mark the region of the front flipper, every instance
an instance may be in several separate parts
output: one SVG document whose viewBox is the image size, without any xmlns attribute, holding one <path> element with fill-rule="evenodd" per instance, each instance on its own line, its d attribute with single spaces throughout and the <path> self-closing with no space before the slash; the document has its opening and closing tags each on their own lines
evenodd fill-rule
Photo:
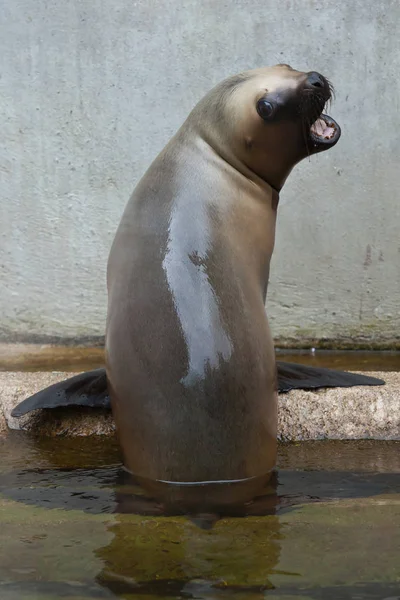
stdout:
<svg viewBox="0 0 400 600">
<path fill-rule="evenodd" d="M 80 406 L 111 409 L 110 397 L 108 393 L 106 373 L 105 368 L 100 368 L 89 372 L 82 373 L 52 385 L 27 398 L 14 408 L 11 414 L 14 417 L 19 417 L 37 409 L 62 407 L 71 406 Z"/>
<path fill-rule="evenodd" d="M 348 372 L 324 368 L 307 366 L 300 364 L 277 361 L 278 383 L 278 392 L 282 393 L 290 391 L 292 389 L 300 389 L 304 390 L 331 387 L 373 386 L 384 385 L 384 381 L 380 379 L 364 375 Z"/>
</svg>

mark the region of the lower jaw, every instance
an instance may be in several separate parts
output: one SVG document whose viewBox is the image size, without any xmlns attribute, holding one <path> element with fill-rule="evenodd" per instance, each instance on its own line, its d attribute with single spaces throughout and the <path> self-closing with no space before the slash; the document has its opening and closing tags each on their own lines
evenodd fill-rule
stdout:
<svg viewBox="0 0 400 600">
<path fill-rule="evenodd" d="M 319 117 L 315 123 L 319 121 L 323 121 L 326 126 L 326 133 L 325 137 L 323 133 L 320 135 L 313 133 L 310 129 L 310 140 L 315 150 L 320 151 L 328 149 L 336 144 L 340 137 L 341 133 L 340 127 L 336 121 L 329 116 L 324 114 Z"/>
</svg>

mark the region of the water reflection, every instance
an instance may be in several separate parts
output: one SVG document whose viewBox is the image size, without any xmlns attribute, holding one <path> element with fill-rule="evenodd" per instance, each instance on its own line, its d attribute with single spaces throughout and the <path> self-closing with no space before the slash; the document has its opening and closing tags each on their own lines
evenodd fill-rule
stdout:
<svg viewBox="0 0 400 600">
<path fill-rule="evenodd" d="M 135 518 L 119 515 L 109 529 L 114 535 L 112 542 L 95 553 L 103 560 L 105 567 L 97 577 L 98 583 L 117 594 L 140 587 L 140 594 L 155 594 L 178 595 L 188 591 L 191 586 L 195 592 L 196 585 L 202 584 L 207 592 L 219 590 L 223 591 L 258 592 L 274 588 L 269 576 L 277 572 L 280 555 L 280 543 L 282 536 L 279 517 L 272 515 L 261 520 L 249 519 L 226 519 L 219 521 L 211 531 L 203 531 L 186 519 L 174 517 L 168 519 L 142 519 L 139 524 Z"/>
<path fill-rule="evenodd" d="M 14 347 L 7 345 L 0 346 L 0 371 L 52 371 L 79 372 L 104 367 L 105 361 L 103 347 L 78 347 L 25 345 L 18 345 Z M 289 362 L 298 362 L 305 365 L 357 371 L 400 371 L 400 351 L 374 351 L 350 350 L 344 351 L 317 349 L 313 351 L 308 350 L 276 349 L 277 360 Z"/>
<path fill-rule="evenodd" d="M 398 549 L 400 545 L 400 508 L 399 443 L 360 442 L 356 443 L 320 443 L 281 446 L 279 456 L 280 469 L 272 487 L 239 517 L 226 517 L 216 522 L 211 530 L 203 530 L 182 515 L 164 516 L 162 507 L 147 497 L 121 467 L 118 448 L 113 440 L 57 439 L 38 440 L 25 434 L 16 434 L 0 447 L 2 458 L 0 476 L 0 600 L 72 598 L 142 599 L 177 598 L 254 600 L 279 598 L 324 599 L 384 599 L 399 596 Z"/>
<path fill-rule="evenodd" d="M 123 469 L 118 445 L 115 439 L 104 438 L 39 438 L 23 432 L 12 432 L 6 439 L 0 440 L 0 451 L 2 458 L 0 469 L 0 493 L 5 497 L 27 504 L 95 513 L 115 513 L 167 517 L 181 514 L 180 510 L 173 507 L 168 510 L 146 494 L 136 480 Z M 400 442 L 320 442 L 280 445 L 278 460 L 279 469 L 273 476 L 262 494 L 249 505 L 232 507 L 224 516 L 238 517 L 271 515 L 286 512 L 299 505 L 353 498 L 369 498 L 381 494 L 400 494 Z"/>
</svg>

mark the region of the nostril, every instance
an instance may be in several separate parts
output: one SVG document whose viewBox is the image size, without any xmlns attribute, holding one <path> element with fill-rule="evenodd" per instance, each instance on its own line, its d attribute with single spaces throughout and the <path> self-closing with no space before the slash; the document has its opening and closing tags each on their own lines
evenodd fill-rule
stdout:
<svg viewBox="0 0 400 600">
<path fill-rule="evenodd" d="M 312 73 L 309 73 L 307 78 L 307 82 L 310 87 L 319 88 L 323 88 L 325 87 L 325 83 L 324 79 L 319 73 L 315 72 L 310 72 Z"/>
</svg>

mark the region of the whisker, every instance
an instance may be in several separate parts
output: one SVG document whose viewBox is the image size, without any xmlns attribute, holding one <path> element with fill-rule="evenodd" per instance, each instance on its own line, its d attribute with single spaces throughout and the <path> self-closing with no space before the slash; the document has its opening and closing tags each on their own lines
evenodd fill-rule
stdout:
<svg viewBox="0 0 400 600">
<path fill-rule="evenodd" d="M 327 83 L 329 88 L 329 97 L 326 101 L 326 95 L 317 92 L 313 93 L 308 93 L 302 94 L 298 104 L 297 110 L 301 120 L 302 136 L 304 139 L 306 149 L 309 161 L 313 152 L 313 137 L 311 134 L 311 129 L 325 111 L 326 107 L 330 106 L 335 94 L 334 88 L 331 82 L 327 79 Z"/>
<path fill-rule="evenodd" d="M 309 160 L 310 160 L 311 156 L 310 138 L 309 133 L 311 126 L 315 119 L 313 121 L 313 115 L 310 115 L 310 112 L 314 113 L 313 105 L 315 102 L 313 98 L 303 97 L 300 103 L 301 116 L 302 126 L 302 131 Z"/>
<path fill-rule="evenodd" d="M 304 119 L 302 122 L 303 128 L 302 126 L 305 144 L 307 152 L 308 157 L 309 161 L 311 157 L 309 143 L 309 136 L 308 134 L 309 128 L 307 123 Z"/>
<path fill-rule="evenodd" d="M 328 84 L 329 89 L 331 97 L 330 100 L 333 98 L 334 100 L 335 98 L 335 90 L 333 85 L 330 80 L 326 79 L 326 80 Z"/>
</svg>

